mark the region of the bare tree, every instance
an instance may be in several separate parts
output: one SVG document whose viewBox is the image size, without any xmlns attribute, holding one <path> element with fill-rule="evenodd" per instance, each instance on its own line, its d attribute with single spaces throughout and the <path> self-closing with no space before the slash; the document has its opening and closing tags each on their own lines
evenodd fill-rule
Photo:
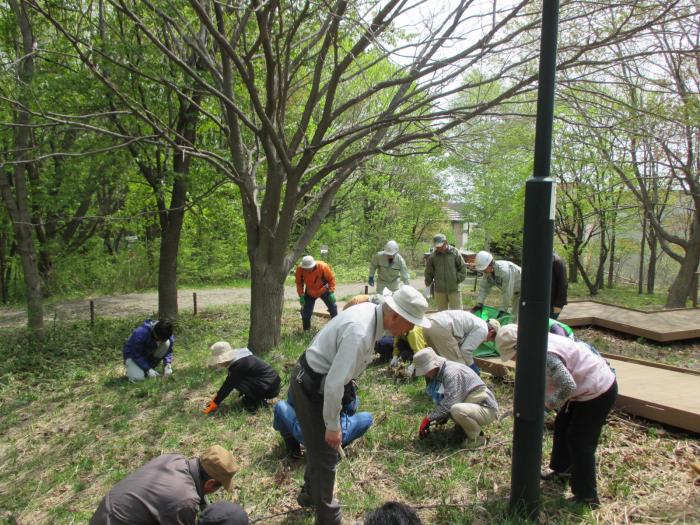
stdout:
<svg viewBox="0 0 700 525">
<path fill-rule="evenodd" d="M 259 353 L 279 343 L 284 280 L 328 214 L 338 192 L 369 159 L 381 155 L 421 154 L 431 151 L 439 137 L 521 93 L 531 91 L 535 86 L 539 11 L 527 0 L 485 12 L 475 1 L 457 0 L 437 6 L 432 14 L 429 2 L 354 2 L 338 0 L 332 3 L 271 1 L 236 4 L 206 0 L 188 0 L 189 10 L 180 3 L 166 0 L 137 2 L 108 0 L 109 9 L 122 15 L 134 32 L 168 63 L 190 79 L 203 97 L 201 102 L 165 77 L 129 64 L 119 64 L 132 74 L 149 78 L 198 106 L 202 119 L 222 136 L 222 144 L 193 144 L 172 139 L 179 135 L 172 125 L 128 96 L 120 96 L 121 104 L 159 133 L 152 133 L 177 153 L 205 160 L 236 184 L 240 190 L 252 280 L 250 348 Z M 665 18 L 674 3 L 631 1 L 612 6 L 582 1 L 562 2 L 562 26 L 575 36 L 562 42 L 559 68 L 566 69 L 588 59 L 587 54 L 639 34 Z M 65 18 L 62 12 L 83 13 L 80 1 L 64 3 L 61 11 L 34 1 L 32 5 L 69 39 L 83 60 L 90 61 L 101 48 L 90 36 L 93 16 Z M 481 94 L 467 103 L 449 106 L 445 101 L 465 89 Z M 196 68 L 168 43 L 181 42 L 202 67 Z M 101 78 L 115 94 L 125 95 L 123 87 L 105 77 Z M 618 22 L 602 25 L 595 22 L 600 13 L 608 13 Z M 584 41 L 579 36 L 581 24 L 596 28 Z"/>
</svg>

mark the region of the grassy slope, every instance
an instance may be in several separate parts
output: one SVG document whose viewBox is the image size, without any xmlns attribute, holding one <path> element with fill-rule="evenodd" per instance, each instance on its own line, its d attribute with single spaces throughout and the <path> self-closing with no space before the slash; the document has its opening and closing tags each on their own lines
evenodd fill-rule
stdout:
<svg viewBox="0 0 700 525">
<path fill-rule="evenodd" d="M 203 367 L 211 343 L 223 338 L 238 346 L 246 342 L 247 308 L 237 307 L 182 319 L 176 335 L 175 380 L 167 383 L 158 380 L 131 386 L 122 377 L 120 345 L 140 319 L 102 320 L 92 331 L 84 322 L 53 327 L 42 346 L 22 334 L 0 333 L 0 520 L 25 524 L 86 523 L 100 499 L 112 484 L 156 455 L 174 450 L 190 456 L 217 442 L 232 450 L 241 465 L 234 496 L 255 519 L 298 508 L 294 499 L 302 480 L 303 463 L 284 460 L 281 442 L 271 426 L 271 410 L 263 410 L 253 417 L 239 410 L 232 395 L 216 417 L 205 418 L 200 412 L 208 398 L 216 391 L 224 377 Z M 339 465 L 337 487 L 346 518 L 361 517 L 364 511 L 392 498 L 418 506 L 424 523 L 509 523 L 505 513 L 509 491 L 512 418 L 507 418 L 487 429 L 491 444 L 482 450 L 470 452 L 448 443 L 447 433 L 436 432 L 424 443 L 414 438 L 418 424 L 431 405 L 420 383 L 397 383 L 383 366 L 371 367 L 360 379 L 362 408 L 374 412 L 376 423 L 367 435 L 348 450 L 348 459 Z M 601 439 L 599 481 L 604 508 L 592 513 L 576 514 L 562 504 L 561 497 L 551 486 L 544 489 L 544 520 L 550 523 L 602 523 L 642 521 L 670 522 L 676 519 L 690 523 L 700 520 L 698 490 L 686 466 L 700 454 L 697 440 L 682 434 L 674 434 L 615 414 Z M 311 339 L 299 332 L 298 314 L 289 311 L 284 320 L 283 345 L 266 357 L 281 373 L 286 384 L 289 367 Z M 512 406 L 512 383 L 508 381 L 493 385 L 503 413 Z M 295 511 L 283 517 L 286 523 L 313 523 L 309 513 Z M 551 445 L 551 432 L 545 433 L 544 459 Z M 266 517 L 261 523 L 280 522 Z"/>
</svg>

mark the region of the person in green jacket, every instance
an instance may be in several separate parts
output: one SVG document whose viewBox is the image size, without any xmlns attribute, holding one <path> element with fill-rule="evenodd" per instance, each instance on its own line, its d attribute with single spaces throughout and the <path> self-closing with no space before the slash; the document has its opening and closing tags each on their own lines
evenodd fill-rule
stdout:
<svg viewBox="0 0 700 525">
<path fill-rule="evenodd" d="M 438 310 L 462 310 L 462 300 L 459 285 L 466 279 L 467 268 L 459 251 L 448 243 L 444 234 L 436 234 L 433 239 L 434 250 L 427 258 L 425 270 L 425 282 L 426 288 L 434 284 L 434 292 Z"/>
<path fill-rule="evenodd" d="M 377 293 L 381 294 L 385 287 L 394 292 L 400 287 L 401 283 L 405 284 L 409 284 L 409 276 L 405 261 L 399 253 L 399 246 L 396 241 L 391 240 L 386 243 L 383 251 L 377 252 L 372 258 L 369 269 L 369 275 L 368 282 L 369 286 L 374 286 L 375 282 L 375 273 L 377 273 Z"/>
</svg>

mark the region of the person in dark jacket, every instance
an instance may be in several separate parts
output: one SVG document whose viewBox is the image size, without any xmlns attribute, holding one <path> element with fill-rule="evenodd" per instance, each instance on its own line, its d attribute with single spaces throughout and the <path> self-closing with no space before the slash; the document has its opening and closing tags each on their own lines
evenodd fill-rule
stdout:
<svg viewBox="0 0 700 525">
<path fill-rule="evenodd" d="M 228 342 L 220 341 L 211 346 L 212 357 L 207 365 L 214 368 L 228 368 L 227 378 L 217 393 L 204 410 L 204 414 L 209 414 L 216 411 L 225 398 L 235 389 L 241 393 L 243 407 L 252 412 L 266 404 L 266 400 L 275 398 L 279 394 L 281 381 L 280 377 L 274 369 L 266 362 L 252 354 L 248 348 L 242 348 L 232 349 Z"/>
<path fill-rule="evenodd" d="M 201 514 L 198 525 L 249 525 L 250 521 L 248 515 L 240 505 L 229 501 L 218 501 L 207 506 Z"/>
<path fill-rule="evenodd" d="M 427 257 L 424 274 L 425 287 L 434 287 L 434 293 L 438 311 L 450 309 L 455 310 L 462 310 L 462 302 L 460 284 L 465 280 L 467 273 L 467 267 L 458 249 L 450 246 L 444 234 L 436 234 L 433 239 L 434 251 Z"/>
<path fill-rule="evenodd" d="M 563 308 L 567 303 L 568 282 L 567 275 L 566 264 L 564 260 L 554 252 L 553 254 L 552 279 L 551 288 L 550 318 L 557 320 Z"/>
<path fill-rule="evenodd" d="M 156 321 L 146 320 L 143 324 L 134 330 L 123 346 L 123 355 L 127 376 L 130 381 L 141 381 L 148 378 L 161 376 L 155 368 L 162 362 L 164 376 L 172 375 L 173 348 L 174 342 L 173 335 L 173 324 L 167 320 L 160 320 Z"/>
<path fill-rule="evenodd" d="M 232 492 L 232 478 L 237 469 L 232 454 L 220 446 L 215 444 L 198 457 L 189 459 L 180 454 L 164 454 L 152 460 L 117 483 L 102 500 L 90 521 L 89 525 L 150 525 L 157 524 L 180 525 L 195 525 L 198 513 L 204 509 L 207 503 L 205 496 L 214 492 L 223 486 L 227 491 Z"/>
</svg>

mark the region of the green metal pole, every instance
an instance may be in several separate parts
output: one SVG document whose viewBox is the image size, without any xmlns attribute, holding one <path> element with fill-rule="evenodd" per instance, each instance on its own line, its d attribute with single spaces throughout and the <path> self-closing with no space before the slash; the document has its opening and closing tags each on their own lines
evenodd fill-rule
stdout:
<svg viewBox="0 0 700 525">
<path fill-rule="evenodd" d="M 545 369 L 550 301 L 555 195 L 555 187 L 550 177 L 550 165 L 556 62 L 558 17 L 559 5 L 558 0 L 544 0 L 543 5 L 534 165 L 533 177 L 526 182 L 523 240 L 523 261 L 514 407 L 514 429 L 510 509 L 511 513 L 523 515 L 536 520 L 540 509 L 540 474 L 542 451 Z"/>
</svg>

